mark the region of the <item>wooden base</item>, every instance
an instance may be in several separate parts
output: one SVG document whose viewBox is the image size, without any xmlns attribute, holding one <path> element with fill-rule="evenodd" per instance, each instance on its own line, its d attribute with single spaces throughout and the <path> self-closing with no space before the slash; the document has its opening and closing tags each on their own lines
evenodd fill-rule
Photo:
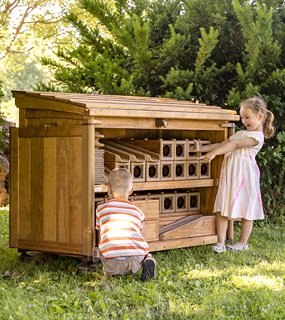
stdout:
<svg viewBox="0 0 285 320">
<path fill-rule="evenodd" d="M 196 237 L 191 238 L 187 238 L 175 239 L 159 241 L 148 242 L 149 247 L 151 252 L 166 250 L 180 248 L 195 246 L 210 244 L 216 243 L 217 241 L 217 235 L 210 235 L 206 236 Z"/>
</svg>

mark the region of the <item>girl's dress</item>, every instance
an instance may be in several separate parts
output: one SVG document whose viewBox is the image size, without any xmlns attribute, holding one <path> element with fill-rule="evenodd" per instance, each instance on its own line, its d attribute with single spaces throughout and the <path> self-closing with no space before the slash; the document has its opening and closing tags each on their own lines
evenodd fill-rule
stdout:
<svg viewBox="0 0 285 320">
<path fill-rule="evenodd" d="M 262 132 L 258 131 L 240 131 L 230 137 L 230 141 L 234 141 L 248 137 L 252 137 L 258 141 L 258 145 L 247 148 L 241 148 L 237 149 L 232 152 L 225 155 L 222 166 L 218 191 L 215 202 L 214 209 L 215 212 L 221 212 L 221 215 L 232 219 L 243 218 L 249 220 L 253 220 L 264 219 L 264 215 L 260 190 L 260 172 L 255 160 L 255 157 L 261 148 L 264 142 L 264 136 Z"/>
</svg>

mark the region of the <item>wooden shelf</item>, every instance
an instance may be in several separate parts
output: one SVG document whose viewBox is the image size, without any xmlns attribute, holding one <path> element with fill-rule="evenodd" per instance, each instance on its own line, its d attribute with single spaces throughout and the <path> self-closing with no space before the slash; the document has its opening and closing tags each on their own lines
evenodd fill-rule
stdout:
<svg viewBox="0 0 285 320">
<path fill-rule="evenodd" d="M 196 180 L 170 181 L 148 182 L 138 182 L 133 184 L 133 187 L 134 191 L 158 190 L 161 189 L 179 189 L 203 187 L 213 187 L 214 185 L 214 179 L 198 179 L 200 180 Z M 101 185 L 95 185 L 94 187 L 94 191 L 97 192 L 107 192 L 107 186 L 108 185 L 105 184 Z"/>
</svg>

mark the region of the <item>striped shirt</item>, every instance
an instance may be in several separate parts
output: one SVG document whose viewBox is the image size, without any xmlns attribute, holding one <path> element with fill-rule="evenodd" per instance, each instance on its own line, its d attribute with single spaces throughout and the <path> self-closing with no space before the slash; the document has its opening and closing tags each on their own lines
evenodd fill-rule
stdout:
<svg viewBox="0 0 285 320">
<path fill-rule="evenodd" d="M 100 237 L 99 250 L 104 258 L 111 258 L 131 256 L 145 255 L 150 251 L 147 243 L 141 234 L 144 220 L 144 215 L 140 209 L 127 200 L 121 199 L 114 199 L 116 200 L 111 200 L 98 206 L 96 212 L 96 229 L 100 230 Z"/>
</svg>

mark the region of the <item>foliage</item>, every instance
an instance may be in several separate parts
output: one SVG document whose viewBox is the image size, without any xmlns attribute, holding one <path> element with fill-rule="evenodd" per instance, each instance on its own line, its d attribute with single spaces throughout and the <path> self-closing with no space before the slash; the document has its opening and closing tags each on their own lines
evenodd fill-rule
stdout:
<svg viewBox="0 0 285 320">
<path fill-rule="evenodd" d="M 18 55 L 9 55 L 5 60 L 3 64 L 1 75 L 1 79 L 3 82 L 3 89 L 5 96 L 3 100 L 7 102 L 12 99 L 12 95 L 11 90 L 30 90 L 36 83 L 40 81 L 45 82 L 51 79 L 52 77 L 49 71 L 41 65 L 39 61 L 35 55 L 39 56 L 43 54 L 41 49 L 37 48 L 30 52 L 24 54 Z"/>
<path fill-rule="evenodd" d="M 17 249 L 8 249 L 8 211 L 0 210 L 0 253 L 2 258 L 0 262 L 0 319 L 154 319 L 280 319 L 284 318 L 284 293 L 285 249 L 284 233 L 281 226 L 266 225 L 262 227 L 254 227 L 249 242 L 251 250 L 239 253 L 227 252 L 221 255 L 211 252 L 208 245 L 153 253 L 157 262 L 157 276 L 155 280 L 144 282 L 139 281 L 140 274 L 104 279 L 101 264 L 97 273 L 78 274 L 76 268 L 81 262 L 73 258 L 50 256 L 44 259 L 21 260 L 18 256 Z M 5 277 L 3 273 L 9 270 L 11 275 Z"/>
<path fill-rule="evenodd" d="M 76 2 L 72 1 L 66 1 L 59 0 L 55 1 L 47 0 L 19 0 L 15 1 L 7 0 L 0 0 L 0 60 L 4 60 L 8 56 L 12 54 L 19 54 L 27 52 L 37 47 L 45 45 L 51 47 L 55 44 L 67 44 L 71 42 L 72 31 L 66 25 L 63 18 L 65 10 L 72 10 L 78 14 L 82 11 L 76 8 Z"/>
<path fill-rule="evenodd" d="M 71 49 L 60 47 L 57 53 L 59 61 L 45 58 L 41 61 L 52 70 L 56 80 L 47 85 L 38 84 L 37 89 L 43 90 L 90 93 L 132 95 L 158 96 L 186 100 L 197 100 L 212 105 L 217 105 L 237 110 L 241 100 L 253 95 L 260 95 L 267 101 L 268 107 L 275 115 L 277 132 L 283 135 L 284 128 L 285 46 L 285 31 L 283 22 L 285 13 L 284 1 L 272 0 L 249 1 L 231 0 L 208 0 L 206 6 L 204 0 L 159 0 L 155 1 L 141 0 L 111 2 L 99 0 L 80 0 L 82 7 L 100 22 L 92 29 L 76 16 L 70 13 L 66 18 L 79 33 L 78 44 Z M 284 150 L 276 136 L 265 144 L 263 153 L 258 156 L 258 162 L 261 167 L 262 190 L 266 212 L 277 213 L 276 204 L 283 205 L 283 200 L 275 202 L 271 195 L 283 195 L 285 191 L 279 178 L 284 176 L 284 163 L 278 159 L 284 158 Z M 269 189 L 268 181 L 272 182 Z"/>
</svg>

